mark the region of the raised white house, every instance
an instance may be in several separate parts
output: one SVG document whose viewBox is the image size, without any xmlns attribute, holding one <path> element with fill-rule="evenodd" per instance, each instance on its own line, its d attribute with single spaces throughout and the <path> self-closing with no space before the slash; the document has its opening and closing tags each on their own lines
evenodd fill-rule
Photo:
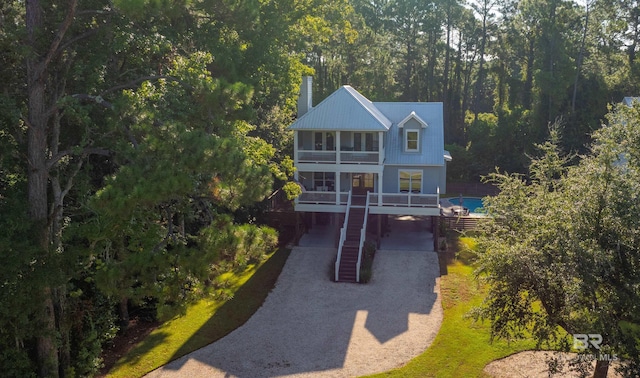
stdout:
<svg viewBox="0 0 640 378">
<path fill-rule="evenodd" d="M 311 77 L 304 77 L 298 104 L 298 118 L 289 128 L 294 131 L 294 164 L 297 169 L 295 178 L 303 186 L 303 192 L 295 201 L 295 212 L 330 213 L 346 214 L 341 230 L 336 267 L 336 281 L 357 281 L 362 250 L 369 214 L 387 214 L 433 216 L 440 216 L 439 197 L 446 189 L 446 163 L 452 159 L 444 148 L 443 125 L 443 104 L 439 102 L 371 102 L 352 87 L 344 85 L 313 108 L 311 96 Z M 356 261 L 352 265 L 345 260 L 348 255 Z"/>
</svg>

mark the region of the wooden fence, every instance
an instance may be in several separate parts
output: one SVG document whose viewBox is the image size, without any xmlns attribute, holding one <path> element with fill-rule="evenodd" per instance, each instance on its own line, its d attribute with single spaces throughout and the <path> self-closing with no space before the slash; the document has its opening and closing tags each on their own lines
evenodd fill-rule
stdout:
<svg viewBox="0 0 640 378">
<path fill-rule="evenodd" d="M 484 221 L 484 218 L 478 217 L 468 217 L 464 216 L 456 217 L 445 216 L 441 216 L 440 221 L 443 226 L 446 230 L 455 230 L 459 231 L 472 230 L 477 228 L 478 224 Z"/>
</svg>

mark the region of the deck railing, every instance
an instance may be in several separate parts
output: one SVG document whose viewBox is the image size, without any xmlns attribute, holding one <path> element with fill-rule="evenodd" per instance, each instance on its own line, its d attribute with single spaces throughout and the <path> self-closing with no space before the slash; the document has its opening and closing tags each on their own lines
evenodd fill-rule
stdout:
<svg viewBox="0 0 640 378">
<path fill-rule="evenodd" d="M 373 206 L 411 207 L 439 207 L 439 187 L 436 194 L 401 193 L 369 193 L 368 199 Z"/>
<path fill-rule="evenodd" d="M 360 241 L 358 253 L 358 257 L 356 265 L 356 282 L 360 282 L 360 270 L 362 259 L 362 255 L 366 234 L 367 225 L 369 209 L 370 199 L 367 191 L 367 198 L 365 208 L 363 226 L 361 230 L 360 237 Z"/>
<path fill-rule="evenodd" d="M 346 204 L 347 201 L 345 197 L 348 197 L 349 193 L 345 192 L 344 193 L 340 192 L 339 193 L 333 192 L 302 192 L 298 198 L 298 203 L 304 203 L 334 205 L 336 204 L 336 194 L 339 195 L 339 204 L 342 205 Z"/>
<path fill-rule="evenodd" d="M 310 150 L 308 151 L 298 151 L 298 161 L 305 163 L 311 162 L 312 163 L 336 163 L 336 151 L 334 150 L 327 151 L 319 150 Z"/>
<path fill-rule="evenodd" d="M 379 159 L 379 151 L 350 151 L 348 152 L 341 152 L 340 154 L 341 162 L 346 163 L 362 163 L 377 164 Z"/>
<path fill-rule="evenodd" d="M 323 150 L 298 150 L 297 152 L 298 162 L 303 163 L 336 163 L 338 155 L 339 153 L 340 163 L 353 164 L 376 164 L 380 163 L 380 151 L 341 151 L 331 150 L 327 151 Z"/>
<path fill-rule="evenodd" d="M 371 206 L 395 207 L 430 208 L 439 206 L 439 188 L 436 194 L 402 193 L 368 193 L 367 198 Z M 351 192 L 304 191 L 297 199 L 297 203 L 302 204 L 335 205 L 346 205 Z"/>
<path fill-rule="evenodd" d="M 336 204 L 336 196 L 339 196 L 338 200 L 339 200 L 338 204 L 342 205 L 346 204 L 349 192 L 336 192 L 314 191 L 308 191 L 301 193 L 297 200 L 298 203 L 307 204 Z"/>
<path fill-rule="evenodd" d="M 347 204 L 344 222 L 340 232 L 340 238 L 335 266 L 335 280 L 338 281 L 339 277 L 339 269 L 342 251 L 343 246 L 346 239 L 346 234 L 349 216 L 352 194 L 349 190 L 347 198 Z"/>
</svg>

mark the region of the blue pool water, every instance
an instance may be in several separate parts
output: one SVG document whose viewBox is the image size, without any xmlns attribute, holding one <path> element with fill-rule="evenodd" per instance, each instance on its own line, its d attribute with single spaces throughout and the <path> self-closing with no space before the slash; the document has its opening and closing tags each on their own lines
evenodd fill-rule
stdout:
<svg viewBox="0 0 640 378">
<path fill-rule="evenodd" d="M 483 203 L 481 198 L 467 197 L 462 197 L 462 206 L 469 209 L 470 213 L 477 213 L 482 214 L 485 212 L 483 207 Z M 456 197 L 451 197 L 453 198 L 449 198 L 449 202 L 450 202 L 455 206 L 460 206 L 460 198 Z"/>
</svg>

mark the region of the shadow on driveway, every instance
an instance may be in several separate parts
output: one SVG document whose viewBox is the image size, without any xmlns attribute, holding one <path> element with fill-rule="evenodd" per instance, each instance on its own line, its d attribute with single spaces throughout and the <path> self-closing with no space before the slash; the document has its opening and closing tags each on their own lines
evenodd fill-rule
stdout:
<svg viewBox="0 0 640 378">
<path fill-rule="evenodd" d="M 292 251 L 275 287 L 262 306 L 247 323 L 217 342 L 184 356 L 149 374 L 149 377 L 212 377 L 335 376 L 349 376 L 369 374 L 389 370 L 405 363 L 425 350 L 435 337 L 442 321 L 442 311 L 439 295 L 439 270 L 437 254 L 432 252 L 401 250 L 379 250 L 374 261 L 372 281 L 365 285 L 330 282 L 329 277 L 330 266 L 336 252 L 335 248 L 311 248 L 297 247 Z"/>
</svg>

